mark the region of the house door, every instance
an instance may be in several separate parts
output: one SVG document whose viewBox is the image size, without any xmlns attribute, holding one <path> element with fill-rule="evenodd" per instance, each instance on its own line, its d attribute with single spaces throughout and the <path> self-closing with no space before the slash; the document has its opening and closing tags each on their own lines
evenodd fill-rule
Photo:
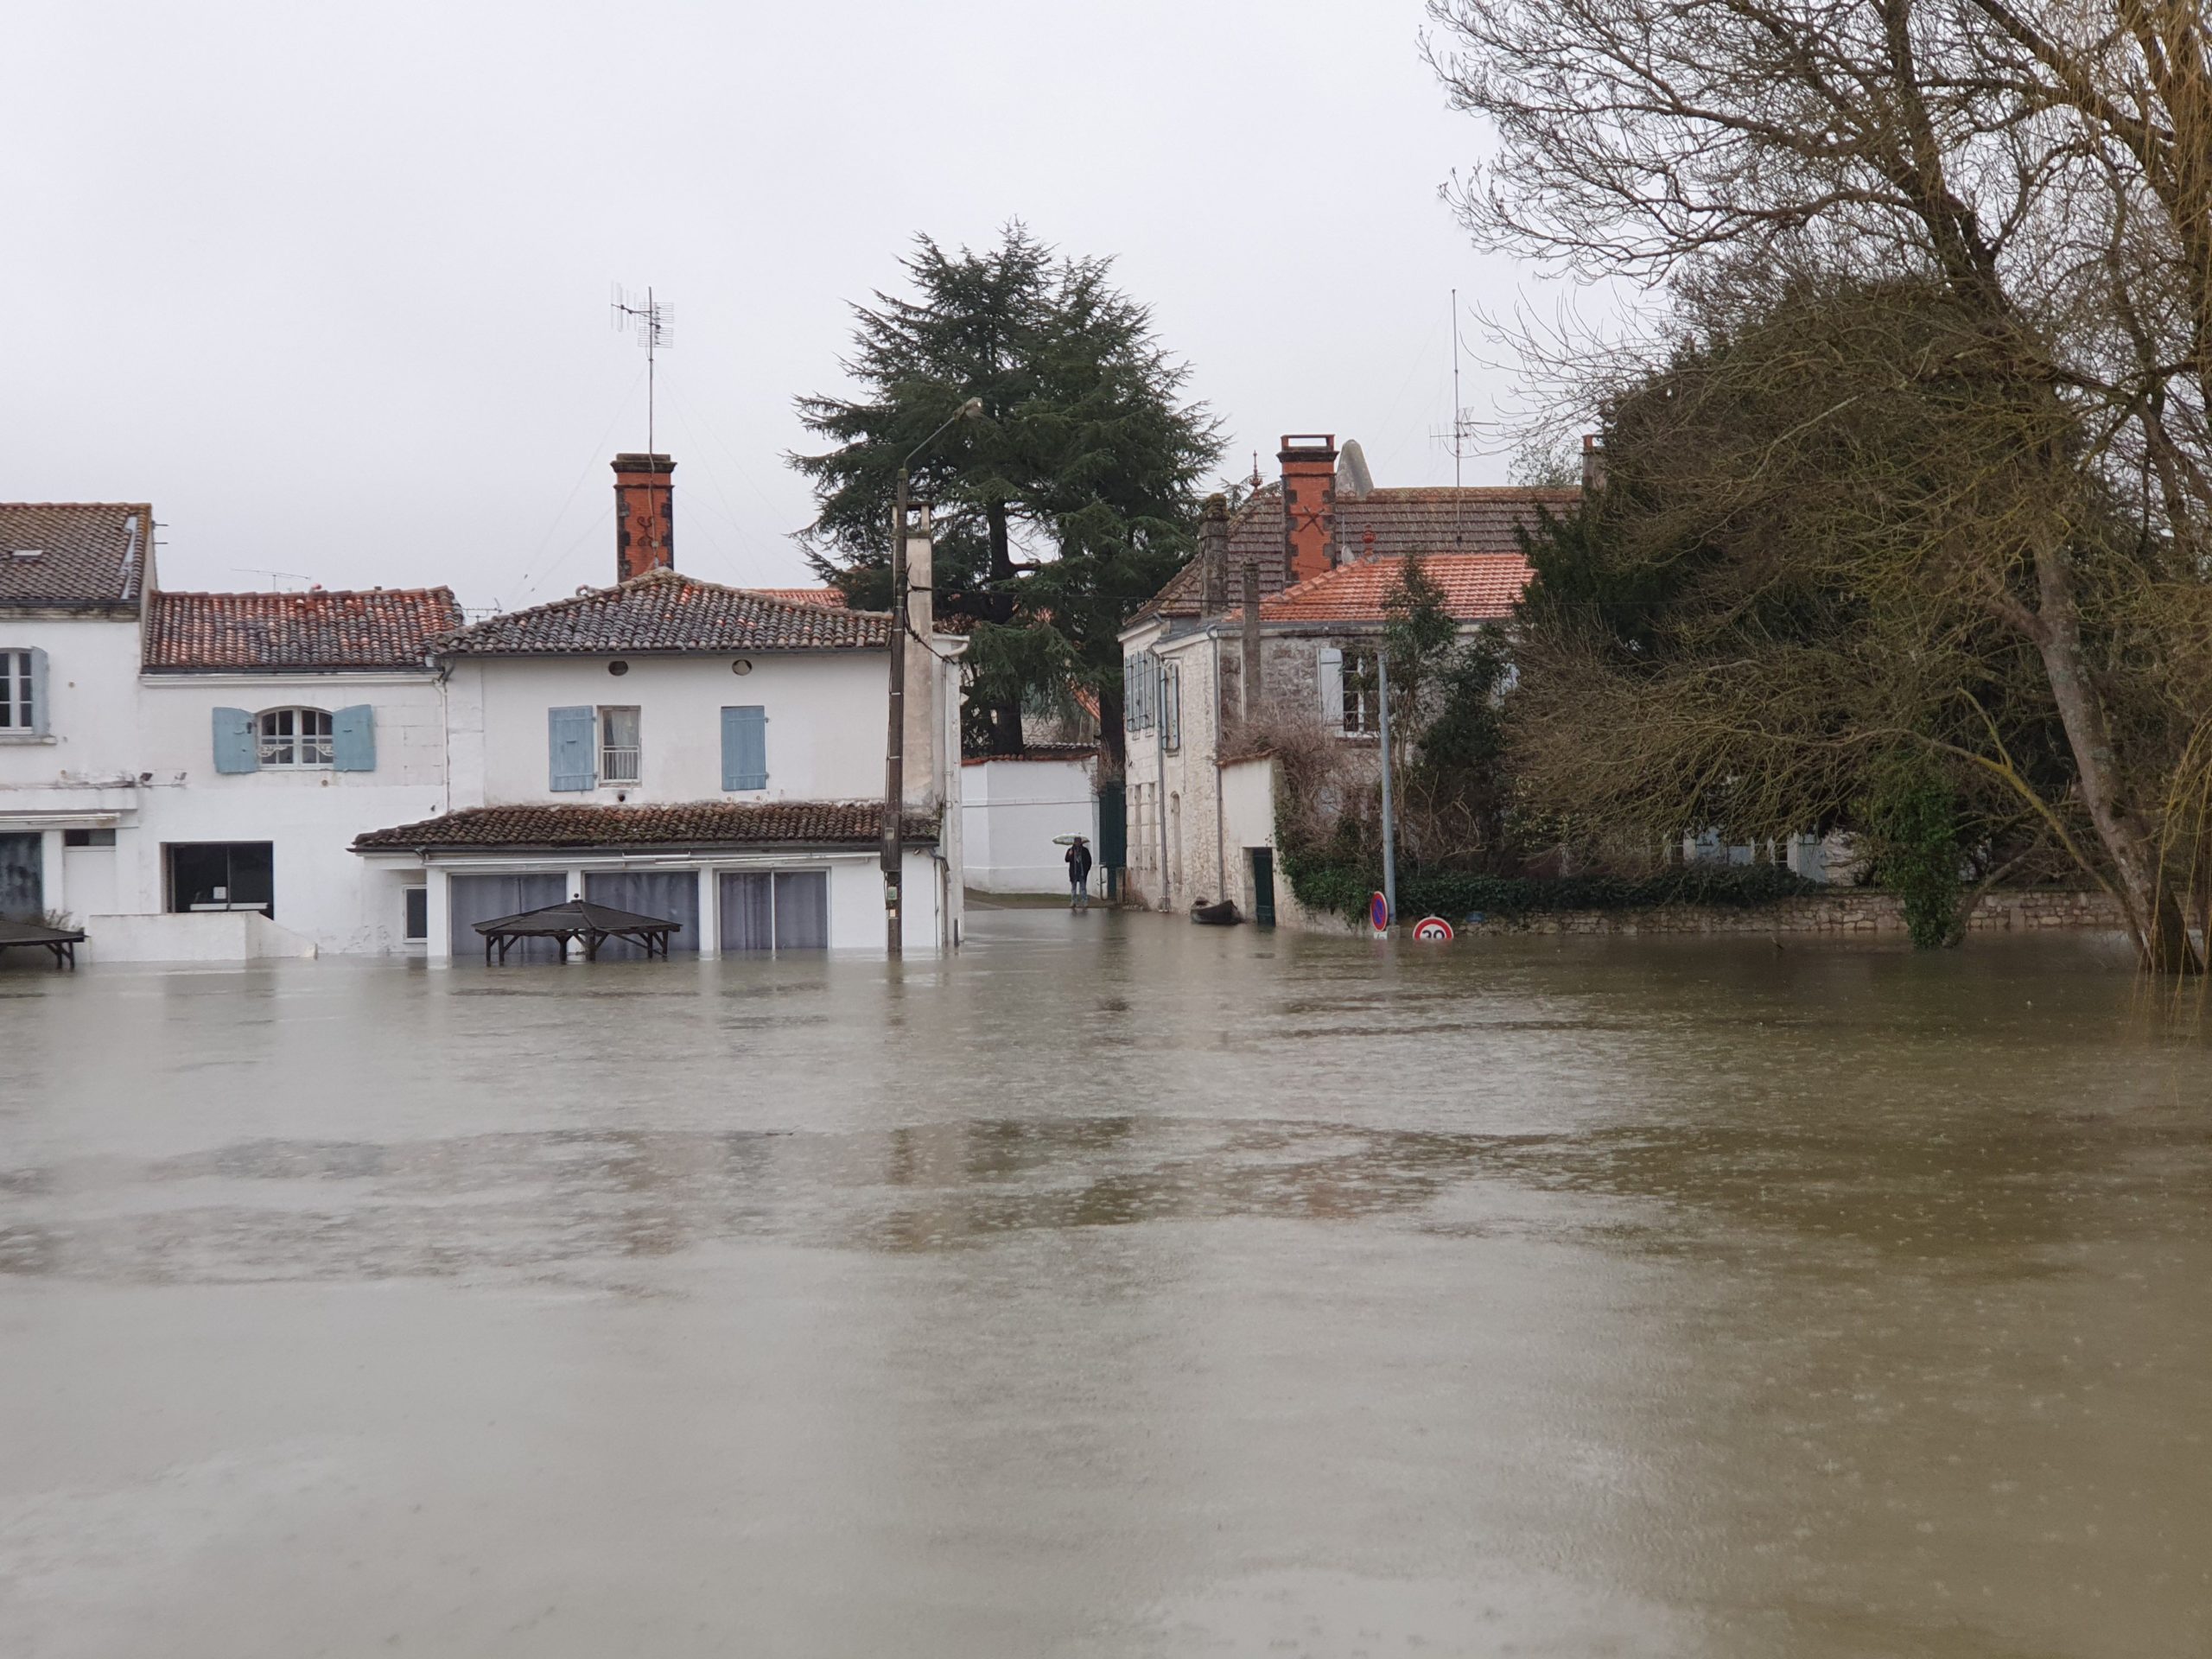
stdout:
<svg viewBox="0 0 2212 1659">
<path fill-rule="evenodd" d="M 0 919 L 35 921 L 43 917 L 42 836 L 36 833 L 22 834 L 0 834 Z"/>
<path fill-rule="evenodd" d="M 1274 926 L 1276 921 L 1274 894 L 1273 849 L 1257 848 L 1249 849 L 1251 868 L 1254 914 L 1254 922 L 1262 926 Z"/>
</svg>

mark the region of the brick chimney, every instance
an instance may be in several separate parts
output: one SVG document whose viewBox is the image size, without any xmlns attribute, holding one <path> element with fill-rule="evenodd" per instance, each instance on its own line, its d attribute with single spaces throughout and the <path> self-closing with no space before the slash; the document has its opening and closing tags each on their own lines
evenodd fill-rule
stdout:
<svg viewBox="0 0 2212 1659">
<path fill-rule="evenodd" d="M 618 453 L 612 464 L 615 476 L 618 582 L 628 580 L 656 569 L 673 569 L 672 458 L 662 454 Z"/>
<path fill-rule="evenodd" d="M 1279 452 L 1285 507 L 1287 581 L 1294 584 L 1324 574 L 1334 566 L 1336 551 L 1335 499 L 1338 452 L 1332 435 L 1285 435 Z"/>
</svg>

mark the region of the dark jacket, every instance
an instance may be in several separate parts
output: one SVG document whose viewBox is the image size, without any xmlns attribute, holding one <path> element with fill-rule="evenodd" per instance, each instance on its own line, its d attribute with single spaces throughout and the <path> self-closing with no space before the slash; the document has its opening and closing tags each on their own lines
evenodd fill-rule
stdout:
<svg viewBox="0 0 2212 1659">
<path fill-rule="evenodd" d="M 1087 845 L 1077 844 L 1070 847 L 1065 855 L 1065 859 L 1071 883 L 1086 880 L 1094 863 Z"/>
</svg>

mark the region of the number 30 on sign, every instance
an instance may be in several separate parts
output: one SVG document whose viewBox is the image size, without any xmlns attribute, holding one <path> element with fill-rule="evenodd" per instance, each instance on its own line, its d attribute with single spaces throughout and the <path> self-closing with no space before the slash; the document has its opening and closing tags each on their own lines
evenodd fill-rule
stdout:
<svg viewBox="0 0 2212 1659">
<path fill-rule="evenodd" d="M 1427 942 L 1449 942 L 1455 935 L 1451 925 L 1442 918 L 1432 915 L 1424 918 L 1415 925 L 1412 934 L 1416 940 Z"/>
</svg>

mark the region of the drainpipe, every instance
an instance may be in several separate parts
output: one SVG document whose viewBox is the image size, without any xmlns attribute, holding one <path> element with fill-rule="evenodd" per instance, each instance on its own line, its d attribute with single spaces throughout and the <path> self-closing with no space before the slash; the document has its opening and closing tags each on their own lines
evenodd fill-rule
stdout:
<svg viewBox="0 0 2212 1659">
<path fill-rule="evenodd" d="M 1216 709 L 1211 730 L 1213 762 L 1216 776 L 1215 800 L 1217 827 L 1217 883 L 1218 897 L 1228 899 L 1228 873 L 1226 866 L 1224 805 L 1223 797 L 1223 768 L 1219 748 L 1224 711 L 1221 693 L 1221 644 L 1218 626 L 1209 630 L 1212 655 L 1212 676 Z"/>
<path fill-rule="evenodd" d="M 1160 860 L 1160 910 L 1164 912 L 1173 910 L 1173 896 L 1170 884 L 1172 866 L 1167 842 L 1167 812 L 1165 784 L 1165 752 L 1164 732 L 1160 721 L 1165 683 L 1165 664 L 1155 651 L 1154 654 L 1153 721 L 1156 781 L 1155 803 Z"/>
</svg>

